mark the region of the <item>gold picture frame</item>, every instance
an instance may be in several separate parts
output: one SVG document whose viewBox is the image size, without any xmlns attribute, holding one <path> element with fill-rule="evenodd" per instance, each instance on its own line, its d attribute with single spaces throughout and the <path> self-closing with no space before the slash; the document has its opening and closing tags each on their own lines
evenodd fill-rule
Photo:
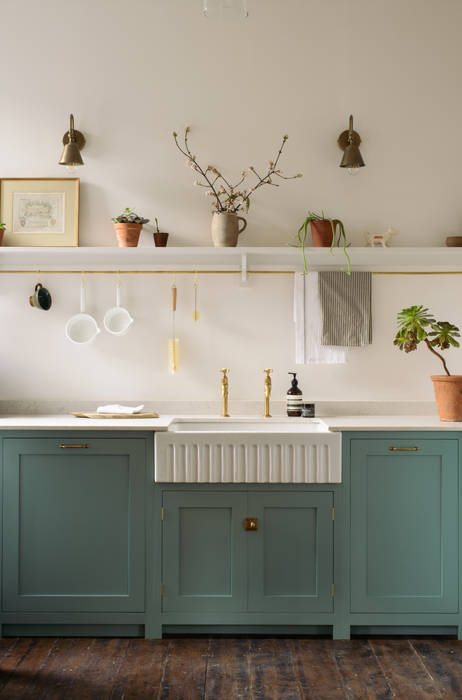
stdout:
<svg viewBox="0 0 462 700">
<path fill-rule="evenodd" d="M 3 246 L 68 247 L 77 247 L 79 232 L 79 202 L 80 178 L 0 178 L 0 221 L 6 225 L 3 241 Z"/>
</svg>

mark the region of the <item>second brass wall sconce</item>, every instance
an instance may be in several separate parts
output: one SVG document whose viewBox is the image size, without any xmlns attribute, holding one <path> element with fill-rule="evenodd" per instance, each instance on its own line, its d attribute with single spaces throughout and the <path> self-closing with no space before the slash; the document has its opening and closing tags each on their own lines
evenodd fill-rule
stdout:
<svg viewBox="0 0 462 700">
<path fill-rule="evenodd" d="M 351 114 L 349 120 L 349 129 L 342 132 L 338 138 L 338 145 L 344 152 L 340 167 L 348 169 L 349 174 L 356 174 L 359 169 L 360 168 L 365 166 L 359 147 L 361 142 L 361 138 L 358 132 L 354 131 L 353 126 L 353 116 Z"/>
<path fill-rule="evenodd" d="M 70 128 L 64 135 L 62 140 L 64 147 L 59 164 L 66 166 L 69 171 L 73 171 L 76 166 L 82 166 L 84 163 L 80 151 L 85 147 L 85 138 L 82 133 L 74 128 L 74 118 L 72 114 L 70 114 Z"/>
</svg>

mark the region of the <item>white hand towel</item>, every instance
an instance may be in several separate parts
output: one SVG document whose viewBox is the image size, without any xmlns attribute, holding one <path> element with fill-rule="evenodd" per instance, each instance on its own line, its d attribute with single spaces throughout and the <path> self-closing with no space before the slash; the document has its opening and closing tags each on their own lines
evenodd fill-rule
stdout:
<svg viewBox="0 0 462 700">
<path fill-rule="evenodd" d="M 345 364 L 347 360 L 347 351 L 345 347 L 321 345 L 321 319 L 318 277 L 318 272 L 311 272 L 306 275 L 299 273 L 294 274 L 294 312 L 295 334 L 295 364 Z"/>
<path fill-rule="evenodd" d="M 141 412 L 145 405 L 141 405 L 134 407 L 121 405 L 117 404 L 109 405 L 97 407 L 97 413 L 101 413 L 125 414 L 129 414 L 133 415 Z"/>
</svg>

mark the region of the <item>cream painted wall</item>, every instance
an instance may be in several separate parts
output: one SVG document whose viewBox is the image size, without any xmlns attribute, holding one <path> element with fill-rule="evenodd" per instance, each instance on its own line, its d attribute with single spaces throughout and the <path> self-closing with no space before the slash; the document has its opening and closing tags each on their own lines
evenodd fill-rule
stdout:
<svg viewBox="0 0 462 700">
<path fill-rule="evenodd" d="M 400 233 L 395 245 L 441 245 L 446 234 L 462 232 L 460 184 L 462 92 L 460 88 L 462 5 L 459 0 L 249 0 L 251 15 L 247 21 L 227 24 L 202 18 L 200 0 L 80 0 L 75 4 L 54 0 L 5 0 L 1 3 L 3 108 L 0 112 L 0 159 L 2 176 L 64 176 L 57 161 L 70 110 L 87 138 L 82 176 L 81 245 L 115 245 L 109 217 L 128 204 L 152 219 L 156 214 L 176 245 L 209 245 L 209 204 L 171 140 L 171 132 L 191 124 L 194 153 L 232 175 L 251 164 L 264 167 L 285 132 L 290 135 L 283 161 L 284 172 L 303 171 L 305 178 L 257 192 L 243 245 L 286 245 L 307 209 L 323 209 L 344 220 L 354 246 L 362 244 L 364 230 L 382 230 L 391 223 Z M 0 314 L 2 325 L 0 398 L 97 399 L 215 399 L 218 391 L 217 369 L 231 365 L 233 398 L 252 399 L 261 397 L 263 366 L 275 368 L 274 395 L 285 393 L 293 363 L 292 292 L 289 278 L 253 279 L 250 287 L 242 290 L 235 279 L 209 278 L 200 282 L 201 322 L 191 321 L 192 280 L 179 279 L 179 329 L 184 363 L 175 378 L 166 373 L 166 341 L 169 331 L 169 280 L 129 278 L 125 283 L 125 301 L 137 320 L 130 335 L 117 340 L 103 333 L 90 348 L 74 348 L 63 336 L 63 325 L 78 306 L 78 281 L 70 278 L 45 278 L 56 300 L 52 311 L 45 315 L 27 306 L 31 278 L 0 278 Z M 424 350 L 408 358 L 391 347 L 396 312 L 406 303 L 428 303 L 435 313 L 462 325 L 459 278 L 374 278 L 374 343 L 370 348 L 352 351 L 347 367 L 302 367 L 301 386 L 313 399 L 430 399 L 432 388 L 425 376 L 440 369 Z M 335 142 L 351 111 L 363 139 L 362 152 L 368 166 L 354 179 L 337 167 L 341 154 Z M 100 318 L 113 302 L 113 280 L 91 278 L 88 283 L 89 307 Z M 454 371 L 462 372 L 462 355 L 448 353 Z M 144 234 L 143 245 L 152 245 L 150 235 Z"/>
</svg>

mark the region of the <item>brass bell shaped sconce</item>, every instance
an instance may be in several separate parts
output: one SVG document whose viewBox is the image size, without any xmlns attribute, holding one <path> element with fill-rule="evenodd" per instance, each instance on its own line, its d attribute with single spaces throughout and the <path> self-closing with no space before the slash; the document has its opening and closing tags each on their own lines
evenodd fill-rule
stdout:
<svg viewBox="0 0 462 700">
<path fill-rule="evenodd" d="M 75 167 L 84 165 L 84 163 L 80 151 L 85 147 L 85 138 L 82 133 L 74 128 L 74 118 L 72 114 L 70 114 L 70 128 L 64 135 L 62 140 L 64 147 L 59 164 L 66 166 L 69 171 L 73 171 Z"/>
<path fill-rule="evenodd" d="M 340 167 L 347 168 L 348 172 L 353 175 L 357 173 L 360 168 L 365 166 L 365 164 L 359 149 L 361 138 L 358 132 L 354 131 L 353 126 L 353 116 L 350 114 L 349 121 L 349 129 L 341 133 L 338 139 L 338 145 L 344 152 Z"/>
</svg>

